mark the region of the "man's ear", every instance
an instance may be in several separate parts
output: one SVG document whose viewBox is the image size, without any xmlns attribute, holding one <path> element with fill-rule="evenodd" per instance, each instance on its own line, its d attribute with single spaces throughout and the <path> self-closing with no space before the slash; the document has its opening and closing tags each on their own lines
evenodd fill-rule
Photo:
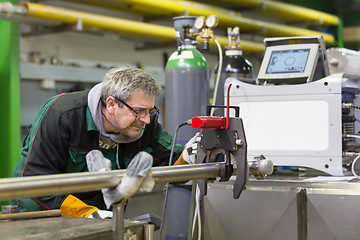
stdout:
<svg viewBox="0 0 360 240">
<path fill-rule="evenodd" d="M 118 104 L 114 97 L 110 96 L 106 99 L 106 107 L 109 114 L 113 114 L 115 113 L 115 109 L 118 105 Z"/>
</svg>

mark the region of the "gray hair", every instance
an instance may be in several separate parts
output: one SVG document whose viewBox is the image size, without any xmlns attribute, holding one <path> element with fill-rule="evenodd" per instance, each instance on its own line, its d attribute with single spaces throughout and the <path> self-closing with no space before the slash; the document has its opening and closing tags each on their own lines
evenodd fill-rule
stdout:
<svg viewBox="0 0 360 240">
<path fill-rule="evenodd" d="M 147 73 L 138 68 L 134 67 L 122 67 L 120 68 L 113 68 L 108 71 L 105 76 L 103 80 L 103 84 L 101 96 L 101 100 L 104 104 L 109 96 L 113 96 L 125 101 L 131 96 L 131 94 L 139 90 L 146 94 L 150 96 L 158 96 L 161 92 L 161 86 Z"/>
</svg>

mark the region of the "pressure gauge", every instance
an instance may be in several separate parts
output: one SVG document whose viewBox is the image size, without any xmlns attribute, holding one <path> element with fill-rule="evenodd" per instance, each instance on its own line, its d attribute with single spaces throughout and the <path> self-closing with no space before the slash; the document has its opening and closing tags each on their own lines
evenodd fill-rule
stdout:
<svg viewBox="0 0 360 240">
<path fill-rule="evenodd" d="M 205 18 L 204 16 L 200 16 L 196 18 L 194 24 L 195 28 L 200 29 L 202 29 L 205 25 Z"/>
<path fill-rule="evenodd" d="M 211 15 L 207 17 L 206 22 L 206 26 L 210 28 L 213 28 L 217 26 L 218 24 L 218 19 L 216 15 Z"/>
</svg>

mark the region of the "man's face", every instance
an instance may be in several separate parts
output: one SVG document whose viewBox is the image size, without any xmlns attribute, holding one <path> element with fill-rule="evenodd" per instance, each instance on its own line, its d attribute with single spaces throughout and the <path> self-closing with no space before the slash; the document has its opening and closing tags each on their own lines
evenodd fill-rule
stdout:
<svg viewBox="0 0 360 240">
<path fill-rule="evenodd" d="M 123 130 L 118 130 L 114 132 L 120 132 L 130 137 L 135 137 L 139 135 L 142 130 L 145 126 L 145 125 L 150 123 L 150 118 L 149 111 L 154 107 L 155 97 L 146 95 L 143 92 L 139 91 L 132 94 L 129 99 L 124 102 L 130 106 L 133 110 L 123 104 L 122 103 L 122 107 L 119 107 L 119 101 L 114 108 L 114 113 L 112 119 L 113 124 Z M 134 111 L 138 112 L 137 117 Z"/>
</svg>

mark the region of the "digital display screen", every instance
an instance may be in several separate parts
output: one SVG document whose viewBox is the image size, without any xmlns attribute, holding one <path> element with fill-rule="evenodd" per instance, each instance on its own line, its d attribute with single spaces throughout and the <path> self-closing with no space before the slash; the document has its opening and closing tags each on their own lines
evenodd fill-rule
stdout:
<svg viewBox="0 0 360 240">
<path fill-rule="evenodd" d="M 292 50 L 284 50 L 272 51 L 270 59 L 269 64 L 266 71 L 266 74 L 287 73 L 301 73 L 305 71 L 306 65 L 310 51 L 310 49 L 294 49 Z"/>
</svg>

